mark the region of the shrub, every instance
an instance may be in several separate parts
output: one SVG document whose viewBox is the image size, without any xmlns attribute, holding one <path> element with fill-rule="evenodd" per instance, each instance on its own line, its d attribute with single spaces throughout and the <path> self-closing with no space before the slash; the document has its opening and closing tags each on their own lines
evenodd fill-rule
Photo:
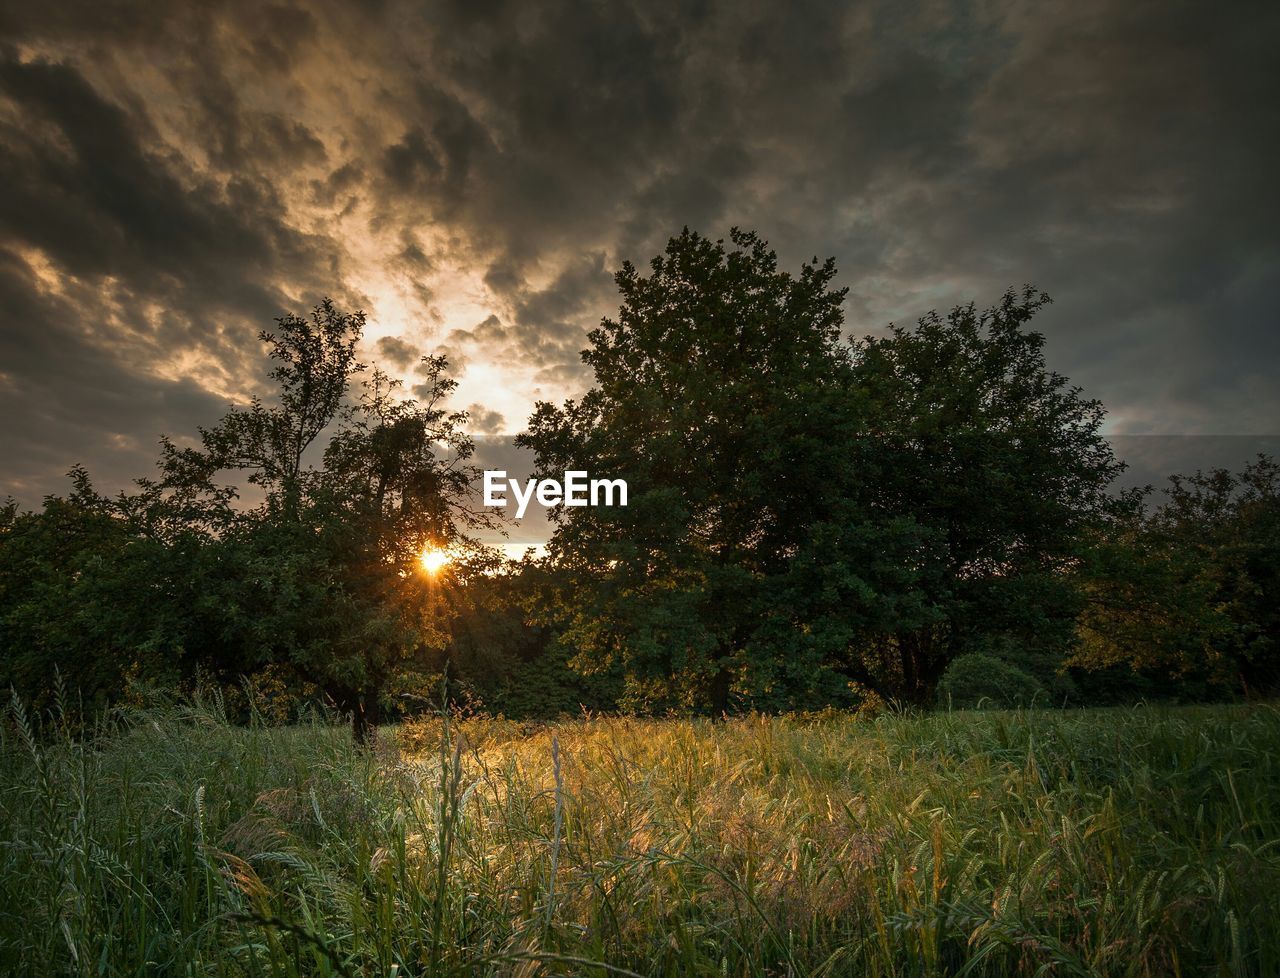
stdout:
<svg viewBox="0 0 1280 978">
<path fill-rule="evenodd" d="M 971 653 L 959 657 L 950 664 L 939 683 L 938 700 L 941 705 L 957 708 L 971 708 L 979 706 L 1030 706 L 1037 696 L 1044 700 L 1046 691 L 1041 683 L 1018 667 L 989 655 L 981 653 Z"/>
</svg>

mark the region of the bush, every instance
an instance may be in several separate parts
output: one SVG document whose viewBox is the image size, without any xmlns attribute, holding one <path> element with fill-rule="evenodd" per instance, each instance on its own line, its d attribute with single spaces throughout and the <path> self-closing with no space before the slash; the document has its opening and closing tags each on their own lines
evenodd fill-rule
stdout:
<svg viewBox="0 0 1280 978">
<path fill-rule="evenodd" d="M 980 706 L 1003 707 L 1029 706 L 1038 696 L 1042 702 L 1047 700 L 1045 687 L 1032 676 L 1012 664 L 983 653 L 971 653 L 959 657 L 952 662 L 939 682 L 938 699 L 940 705 L 963 709 Z"/>
</svg>

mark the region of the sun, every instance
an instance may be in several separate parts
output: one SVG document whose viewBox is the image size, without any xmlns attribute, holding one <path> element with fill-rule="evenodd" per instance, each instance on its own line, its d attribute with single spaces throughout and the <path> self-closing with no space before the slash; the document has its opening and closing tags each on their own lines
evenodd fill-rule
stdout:
<svg viewBox="0 0 1280 978">
<path fill-rule="evenodd" d="M 422 551 L 419 558 L 420 563 L 424 571 L 431 576 L 438 573 L 450 563 L 451 558 L 447 551 L 431 546 L 427 546 Z"/>
</svg>

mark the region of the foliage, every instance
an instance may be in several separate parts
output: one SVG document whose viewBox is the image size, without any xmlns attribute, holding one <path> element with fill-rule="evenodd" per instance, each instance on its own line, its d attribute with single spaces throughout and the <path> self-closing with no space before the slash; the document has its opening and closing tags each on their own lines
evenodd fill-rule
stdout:
<svg viewBox="0 0 1280 978">
<path fill-rule="evenodd" d="M 322 704 L 321 694 L 318 688 L 302 680 L 287 665 L 271 664 L 253 673 L 242 677 L 239 684 L 216 684 L 205 675 L 198 675 L 192 687 L 194 694 L 199 695 L 201 690 L 216 688 L 220 690 L 223 710 L 230 721 L 242 724 L 260 722 L 269 725 L 280 725 L 304 720 Z"/>
<path fill-rule="evenodd" d="M 1034 677 L 1006 661 L 987 654 L 975 652 L 962 655 L 951 662 L 939 682 L 938 691 L 939 704 L 948 708 L 963 709 L 987 707 L 994 708 L 1040 705 L 1044 706 L 1048 697 L 1045 689 Z"/>
<path fill-rule="evenodd" d="M 1090 601 L 1080 622 L 1084 641 L 1072 664 L 1095 669 L 1125 665 L 1137 670 L 1204 680 L 1219 687 L 1249 695 L 1274 694 L 1280 687 L 1280 488 L 1280 465 L 1261 455 L 1236 475 L 1222 468 L 1171 479 L 1166 500 L 1149 514 L 1130 520 L 1124 532 L 1099 549 L 1090 577 Z"/>
<path fill-rule="evenodd" d="M 353 355 L 363 328 L 363 315 L 342 315 L 326 300 L 308 320 L 292 317 L 280 321 L 280 332 L 262 334 L 277 365 L 271 374 L 279 387 L 278 403 L 268 409 L 255 400 L 247 412 L 232 411 L 215 428 L 201 431 L 202 448 L 183 452 L 177 464 L 167 464 L 163 486 L 215 500 L 220 497 L 212 476 L 227 471 L 242 473 L 265 492 L 262 505 L 236 514 L 230 532 L 249 552 L 242 564 L 254 569 L 248 596 L 256 606 L 244 638 L 252 663 L 284 662 L 325 691 L 341 709 L 352 711 L 358 737 L 377 721 L 386 687 L 427 649 L 445 642 L 451 594 L 418 568 L 424 547 L 453 548 L 486 559 L 463 532 L 485 522 L 467 503 L 476 471 L 467 461 L 474 448 L 462 429 L 467 416 L 441 406 L 456 384 L 445 376 L 444 358 L 426 358 L 421 402 L 398 397 L 397 384 L 376 369 L 362 384 L 355 402 L 343 401 L 352 376 L 364 370 Z M 304 464 L 308 448 L 332 426 L 319 467 Z"/>
<path fill-rule="evenodd" d="M 1043 337 L 1025 326 L 1048 299 L 1030 288 L 980 312 L 972 303 L 849 345 L 840 343 L 843 291 L 831 289 L 833 263 L 803 265 L 797 276 L 778 271 L 776 256 L 755 234 L 734 230 L 729 246 L 686 231 L 642 275 L 628 263 L 616 277 L 623 301 L 617 320 L 604 320 L 583 355 L 596 384 L 580 401 L 538 405 L 523 443 L 534 449 L 543 474 L 576 468 L 627 479 L 635 500 L 624 510 L 568 509 L 558 514 L 551 556 L 563 574 L 549 590 L 548 613 L 584 670 L 619 667 L 627 677 L 629 706 L 726 709 L 731 689 L 742 702 L 782 709 L 849 700 L 853 688 L 870 689 L 885 699 L 928 704 L 946 664 L 997 639 L 1015 641 L 1037 658 L 1060 662 L 1073 643 L 1079 603 L 1075 571 L 1099 532 L 1126 511 L 1107 491 L 1121 468 L 1101 434 L 1103 408 L 1045 365 Z"/>
<path fill-rule="evenodd" d="M 468 607 L 454 618 L 444 664 L 448 668 L 449 697 L 455 704 L 517 719 L 547 718 L 579 714 L 583 711 L 616 711 L 622 689 L 619 675 L 608 670 L 585 674 L 569 665 L 574 652 L 558 640 L 554 632 L 538 621 L 540 593 L 554 571 L 528 558 L 500 573 L 472 580 L 467 586 Z"/>
<path fill-rule="evenodd" d="M 511 671 L 503 676 L 486 703 L 493 713 L 515 719 L 545 719 L 579 715 L 585 712 L 611 712 L 616 710 L 624 690 L 618 676 L 605 673 L 583 674 L 571 666 L 572 651 L 553 641 L 532 658 L 517 663 Z"/>
<path fill-rule="evenodd" d="M 13 514 L 0 544 L 0 635 L 8 681 L 28 694 L 47 690 L 55 668 L 92 694 L 115 699 L 130 671 L 175 680 L 203 670 L 231 683 L 267 668 L 319 687 L 332 703 L 352 714 L 358 736 L 376 721 L 386 692 L 448 641 L 448 621 L 467 597 L 454 582 L 493 566 L 494 558 L 467 535 L 487 520 L 468 503 L 475 475 L 464 415 L 441 406 L 454 387 L 443 357 L 424 360 L 420 402 L 399 397 L 397 384 L 375 369 L 349 398 L 352 379 L 366 370 L 354 356 L 364 323 L 363 314 L 342 314 L 327 299 L 307 318 L 288 316 L 262 338 L 274 363 L 275 397 L 233 410 L 188 448 L 164 440 L 158 475 L 115 500 L 100 498 L 80 468 L 69 499 L 50 498 L 41 514 Z M 451 549 L 454 568 L 433 578 L 421 572 L 418 557 L 427 545 Z M 261 500 L 252 506 L 240 497 L 244 484 L 254 487 Z"/>
<path fill-rule="evenodd" d="M 79 696 L 100 707 L 120 697 L 130 674 L 144 674 L 152 680 L 176 683 L 192 672 L 192 656 L 206 646 L 207 634 L 201 628 L 208 605 L 202 588 L 212 570 L 187 537 L 176 539 L 170 547 L 134 533 L 110 503 L 96 495 L 86 471 L 78 467 L 72 471 L 72 490 L 67 497 L 48 496 L 39 512 L 12 513 L 0 537 L 0 682 L 43 706 L 49 703 L 58 673 L 71 680 Z"/>
<path fill-rule="evenodd" d="M 858 376 L 875 404 L 873 451 L 883 452 L 869 505 L 911 521 L 927 545 L 917 550 L 917 579 L 929 616 L 897 622 L 860 654 L 874 685 L 910 702 L 928 702 L 941 671 L 961 653 L 987 651 L 993 643 L 1015 644 L 1031 657 L 1059 662 L 1072 645 L 1079 604 L 1075 572 L 1096 538 L 1132 507 L 1132 500 L 1110 492 L 1122 467 L 1101 432 L 1105 410 L 1045 364 L 1044 337 L 1026 325 L 1050 300 L 1029 287 L 982 311 L 968 303 L 943 316 L 930 312 L 911 327 L 893 325 L 887 337 L 868 337 L 857 345 Z"/>
<path fill-rule="evenodd" d="M 534 449 L 542 474 L 585 468 L 593 477 L 626 478 L 631 494 L 627 508 L 559 510 L 550 550 L 560 574 L 548 587 L 549 611 L 584 671 L 619 668 L 627 679 L 626 703 L 637 708 L 699 707 L 722 713 L 735 685 L 740 696 L 766 693 L 778 680 L 805 682 L 802 629 L 786 622 L 789 568 L 820 544 L 813 527 L 840 514 L 839 474 L 848 467 L 850 360 L 840 343 L 842 291 L 829 289 L 834 264 L 805 264 L 796 276 L 779 270 L 776 256 L 755 234 L 734 230 L 727 245 L 685 230 L 643 274 L 627 263 L 615 277 L 623 300 L 617 319 L 602 321 L 582 359 L 594 370 L 595 386 L 576 402 L 538 405 L 522 443 Z M 779 665 L 795 662 L 791 675 L 778 677 Z"/>
</svg>

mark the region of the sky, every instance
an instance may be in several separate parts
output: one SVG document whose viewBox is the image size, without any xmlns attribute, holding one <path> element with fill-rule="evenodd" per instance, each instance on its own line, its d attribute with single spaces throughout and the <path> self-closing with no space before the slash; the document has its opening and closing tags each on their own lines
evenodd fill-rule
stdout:
<svg viewBox="0 0 1280 978">
<path fill-rule="evenodd" d="M 611 273 L 626 259 L 642 265 L 685 225 L 717 238 L 736 225 L 759 230 L 791 269 L 814 257 L 835 257 L 851 335 L 971 299 L 990 304 L 1008 287 L 1033 282 L 1056 301 L 1035 323 L 1047 336 L 1049 363 L 1107 405 L 1115 434 L 1274 436 L 1280 416 L 1280 73 L 1276 66 L 1280 5 L 1268 2 L 757 2 L 312 2 L 62 0 L 6 5 L 0 15 L 0 493 L 34 506 L 80 461 L 109 492 L 152 470 L 162 432 L 182 439 L 267 387 L 258 330 L 329 295 L 370 317 L 363 355 L 414 387 L 419 356 L 446 352 L 460 382 L 454 407 L 472 409 L 475 434 L 520 432 L 534 400 L 573 397 L 591 382 L 579 358 L 587 330 L 618 307 Z"/>
</svg>

